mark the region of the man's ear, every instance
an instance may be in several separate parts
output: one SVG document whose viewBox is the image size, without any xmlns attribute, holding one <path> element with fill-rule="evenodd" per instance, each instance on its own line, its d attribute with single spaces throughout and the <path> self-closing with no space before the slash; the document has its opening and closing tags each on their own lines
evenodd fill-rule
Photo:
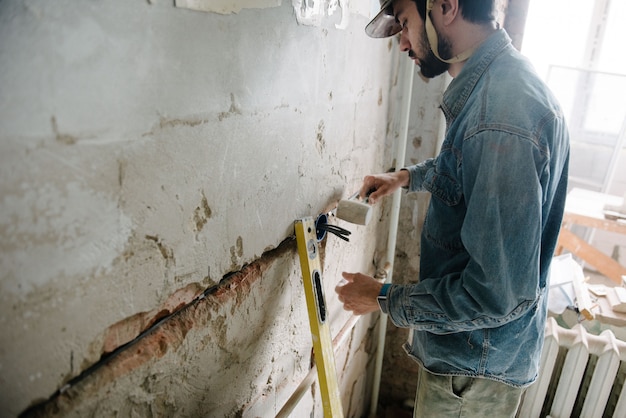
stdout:
<svg viewBox="0 0 626 418">
<path fill-rule="evenodd" d="M 444 25 L 448 25 L 454 21 L 454 20 L 460 12 L 459 7 L 458 0 L 441 0 L 439 7 L 441 8 L 442 16 L 442 22 Z"/>
</svg>

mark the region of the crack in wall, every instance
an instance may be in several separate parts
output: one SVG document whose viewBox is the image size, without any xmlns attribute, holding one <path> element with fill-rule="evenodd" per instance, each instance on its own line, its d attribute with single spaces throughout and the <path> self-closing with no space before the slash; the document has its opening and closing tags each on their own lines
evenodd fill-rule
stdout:
<svg viewBox="0 0 626 418">
<path fill-rule="evenodd" d="M 189 304 L 201 294 L 204 290 L 199 283 L 192 283 L 175 292 L 162 303 L 159 307 L 147 312 L 141 312 L 124 319 L 116 323 L 107 329 L 104 336 L 101 354 L 106 354 L 112 352 L 119 347 L 129 342 L 161 320 L 169 316 L 183 307 Z"/>
<path fill-rule="evenodd" d="M 230 117 L 234 115 L 242 115 L 241 109 L 240 108 L 236 101 L 235 97 L 233 93 L 230 94 L 231 101 L 231 105 L 228 111 L 219 113 L 218 118 L 219 121 L 223 121 L 226 118 Z"/>
<path fill-rule="evenodd" d="M 71 135 L 67 134 L 60 133 L 58 127 L 57 123 L 56 118 L 57 117 L 53 116 L 51 118 L 51 124 L 54 135 L 55 133 L 55 138 L 57 141 L 66 145 L 75 145 L 78 140 L 76 137 Z"/>
</svg>

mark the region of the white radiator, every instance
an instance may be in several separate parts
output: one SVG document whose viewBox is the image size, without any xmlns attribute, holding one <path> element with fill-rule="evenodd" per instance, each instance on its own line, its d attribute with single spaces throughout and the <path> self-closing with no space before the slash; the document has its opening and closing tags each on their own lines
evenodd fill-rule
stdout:
<svg viewBox="0 0 626 418">
<path fill-rule="evenodd" d="M 541 359 L 539 376 L 537 381 L 527 389 L 518 414 L 519 418 L 544 417 L 560 418 L 579 417 L 587 418 L 598 417 L 626 418 L 626 388 L 624 381 L 626 374 L 626 342 L 618 340 L 611 331 L 606 330 L 598 336 L 588 333 L 580 324 L 571 329 L 560 327 L 553 318 L 549 318 L 546 326 L 544 347 Z"/>
</svg>

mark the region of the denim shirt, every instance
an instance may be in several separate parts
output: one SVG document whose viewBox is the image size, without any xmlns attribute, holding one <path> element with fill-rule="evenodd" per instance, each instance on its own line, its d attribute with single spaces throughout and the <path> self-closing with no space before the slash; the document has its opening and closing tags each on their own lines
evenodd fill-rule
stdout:
<svg viewBox="0 0 626 418">
<path fill-rule="evenodd" d="M 439 374 L 490 378 L 514 386 L 527 386 L 536 379 L 542 346 L 547 309 L 548 271 L 559 233 L 566 196 L 569 153 L 569 137 L 560 106 L 525 58 L 514 49 L 506 32 L 500 28 L 483 43 L 444 92 L 442 107 L 447 123 L 446 135 L 439 156 L 408 168 L 410 175 L 409 191 L 429 191 L 431 198 L 421 237 L 420 281 L 416 284 L 392 285 L 387 292 L 389 317 L 396 326 L 412 328 L 412 336 L 405 346 L 408 353 L 430 371 Z"/>
</svg>

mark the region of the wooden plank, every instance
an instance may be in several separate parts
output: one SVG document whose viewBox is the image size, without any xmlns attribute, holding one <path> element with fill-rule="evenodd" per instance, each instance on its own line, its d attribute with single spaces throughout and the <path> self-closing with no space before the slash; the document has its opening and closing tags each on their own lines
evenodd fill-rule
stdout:
<svg viewBox="0 0 626 418">
<path fill-rule="evenodd" d="M 570 224 L 576 224 L 584 226 L 596 228 L 617 233 L 626 234 L 626 223 L 620 220 L 614 220 L 602 218 L 592 217 L 580 214 L 565 212 L 563 218 L 563 222 Z"/>
<path fill-rule="evenodd" d="M 563 228 L 560 233 L 558 240 L 557 247 L 561 246 L 568 250 L 573 254 L 582 259 L 594 267 L 602 274 L 609 278 L 616 283 L 622 285 L 622 276 L 626 274 L 626 268 L 611 258 L 587 243 L 583 240 L 567 229 Z"/>
<path fill-rule="evenodd" d="M 572 282 L 574 289 L 576 299 L 576 303 L 579 311 L 587 320 L 593 320 L 595 316 L 592 311 L 593 305 L 588 291 L 585 284 L 582 269 L 576 269 Z"/>
</svg>

